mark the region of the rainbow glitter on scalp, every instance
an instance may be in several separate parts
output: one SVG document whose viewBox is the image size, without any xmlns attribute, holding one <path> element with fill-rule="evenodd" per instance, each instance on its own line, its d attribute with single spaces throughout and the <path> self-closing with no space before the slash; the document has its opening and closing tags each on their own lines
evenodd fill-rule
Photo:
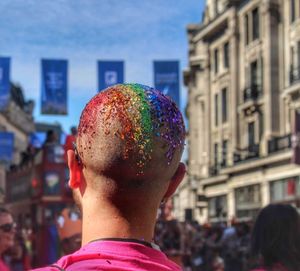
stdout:
<svg viewBox="0 0 300 271">
<path fill-rule="evenodd" d="M 93 130 L 93 118 L 97 113 L 101 104 L 100 114 L 105 116 L 103 124 L 104 131 L 107 136 L 115 135 L 124 141 L 124 147 L 122 151 L 123 159 L 127 159 L 132 152 L 138 153 L 137 166 L 141 175 L 143 173 L 143 169 L 146 163 L 151 160 L 151 156 L 154 138 L 158 138 L 167 144 L 166 158 L 169 165 L 173 158 L 175 152 L 178 147 L 182 148 L 184 143 L 185 129 L 182 117 L 174 102 L 169 98 L 153 88 L 137 84 L 125 84 L 121 85 L 116 85 L 101 92 L 94 97 L 87 106 L 87 112 L 81 116 L 81 122 L 82 124 L 79 128 L 79 135 L 86 132 L 92 136 L 97 132 Z M 112 123 L 116 118 L 120 121 L 121 127 L 114 131 L 112 128 Z"/>
</svg>

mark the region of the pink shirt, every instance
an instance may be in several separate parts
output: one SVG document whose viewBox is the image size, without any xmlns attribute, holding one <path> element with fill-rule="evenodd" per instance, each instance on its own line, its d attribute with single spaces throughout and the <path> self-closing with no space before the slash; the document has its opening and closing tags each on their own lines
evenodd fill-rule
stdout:
<svg viewBox="0 0 300 271">
<path fill-rule="evenodd" d="M 0 259 L 0 270 L 3 271 L 9 271 L 9 269 L 2 259 Z"/>
<path fill-rule="evenodd" d="M 70 271 L 94 270 L 109 271 L 144 271 L 148 270 L 155 271 L 180 271 L 181 269 L 178 265 L 168 259 L 165 254 L 158 250 L 136 242 L 126 241 L 95 241 L 89 243 L 73 254 L 62 257 L 55 265 L 56 265 L 63 269 Z M 43 268 L 35 269 L 35 271 L 58 271 L 59 269 L 55 267 L 45 267 Z"/>
</svg>

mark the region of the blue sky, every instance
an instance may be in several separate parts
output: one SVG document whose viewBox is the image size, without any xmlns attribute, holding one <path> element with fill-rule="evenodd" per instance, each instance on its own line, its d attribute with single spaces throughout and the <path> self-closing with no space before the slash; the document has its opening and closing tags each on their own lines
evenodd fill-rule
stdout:
<svg viewBox="0 0 300 271">
<path fill-rule="evenodd" d="M 190 23 L 197 23 L 201 21 L 205 0 L 87 0 L 46 0 L 42 1 L 34 0 L 0 0 L 0 56 L 11 56 L 11 80 L 20 84 L 25 91 L 25 99 L 34 99 L 36 104 L 34 113 L 35 121 L 60 122 L 67 133 L 71 125 L 77 125 L 81 111 L 90 98 L 97 93 L 97 60 L 125 60 L 125 81 L 153 85 L 153 60 L 180 60 L 181 71 L 187 67 L 187 43 L 186 26 Z M 40 101 L 41 71 L 40 62 L 41 58 L 67 59 L 69 63 L 68 82 L 68 106 L 69 116 L 41 116 L 40 111 Z M 182 99 L 181 108 L 184 109 L 186 94 L 181 80 L 181 92 Z"/>
</svg>

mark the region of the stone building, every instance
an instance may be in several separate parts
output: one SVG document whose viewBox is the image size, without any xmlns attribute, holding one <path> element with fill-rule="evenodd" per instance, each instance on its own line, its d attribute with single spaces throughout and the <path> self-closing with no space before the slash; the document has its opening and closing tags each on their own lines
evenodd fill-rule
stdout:
<svg viewBox="0 0 300 271">
<path fill-rule="evenodd" d="M 188 139 L 189 153 L 187 182 L 179 190 L 175 197 L 175 204 L 177 215 L 182 218 L 193 209 L 193 217 L 203 222 L 208 221 L 212 222 L 229 221 L 234 218 L 238 220 L 252 219 L 261 207 L 271 202 L 285 202 L 300 206 L 300 177 L 298 137 L 300 122 L 300 0 L 207 0 L 206 9 L 202 23 L 188 25 L 187 30 L 189 46 L 189 66 L 184 72 L 184 80 L 188 90 L 188 104 L 186 109 L 189 120 L 189 132 Z"/>
<path fill-rule="evenodd" d="M 34 105 L 33 101 L 26 101 L 24 97 L 22 89 L 18 86 L 12 83 L 10 91 L 10 98 L 7 106 L 4 110 L 0 111 L 0 132 L 10 132 L 14 133 L 13 159 L 10 164 L 6 164 L 0 163 L 0 204 L 5 200 L 3 193 L 5 193 L 5 178 L 6 176 L 5 171 L 12 165 L 19 165 L 22 160 L 22 152 L 26 151 L 28 145 L 30 133 L 34 132 L 35 128 L 32 113 Z"/>
</svg>

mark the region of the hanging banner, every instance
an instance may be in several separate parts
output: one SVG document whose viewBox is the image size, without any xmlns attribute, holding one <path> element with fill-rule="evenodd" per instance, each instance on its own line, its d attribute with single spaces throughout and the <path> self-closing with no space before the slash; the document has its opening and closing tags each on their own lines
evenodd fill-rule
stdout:
<svg viewBox="0 0 300 271">
<path fill-rule="evenodd" d="M 42 97 L 41 112 L 42 114 L 65 115 L 67 114 L 67 74 L 68 62 L 65 60 L 42 60 Z"/>
<path fill-rule="evenodd" d="M 108 87 L 116 84 L 120 84 L 124 83 L 124 62 L 122 61 L 98 61 L 98 91 L 100 91 Z"/>
<path fill-rule="evenodd" d="M 162 92 L 166 95 L 171 97 L 176 103 L 179 108 L 180 106 L 180 97 L 179 76 L 179 61 L 154 61 L 154 85 L 156 89 L 161 91 Z"/>
<path fill-rule="evenodd" d="M 12 162 L 13 158 L 14 144 L 14 134 L 10 132 L 0 132 L 0 161 L 6 162 L 7 163 Z"/>
<path fill-rule="evenodd" d="M 1 111 L 5 110 L 8 104 L 10 93 L 10 58 L 6 57 L 1 57 L 0 60 L 0 111 Z"/>
</svg>

